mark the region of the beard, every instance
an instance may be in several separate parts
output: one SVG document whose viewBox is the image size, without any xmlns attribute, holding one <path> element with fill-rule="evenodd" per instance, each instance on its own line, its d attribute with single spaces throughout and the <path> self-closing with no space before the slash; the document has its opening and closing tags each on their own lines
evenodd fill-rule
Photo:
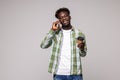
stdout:
<svg viewBox="0 0 120 80">
<path fill-rule="evenodd" d="M 63 25 L 61 26 L 65 28 L 66 26 L 66 28 L 70 26 L 70 24 L 62 24 Z"/>
<path fill-rule="evenodd" d="M 71 29 L 71 27 L 72 27 L 70 23 L 68 24 L 62 24 L 62 28 L 66 30 Z"/>
</svg>

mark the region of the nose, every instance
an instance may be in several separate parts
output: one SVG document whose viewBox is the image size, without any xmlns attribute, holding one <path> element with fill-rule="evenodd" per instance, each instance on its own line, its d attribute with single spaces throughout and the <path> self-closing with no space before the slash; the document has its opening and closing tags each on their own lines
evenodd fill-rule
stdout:
<svg viewBox="0 0 120 80">
<path fill-rule="evenodd" d="M 64 17 L 61 19 L 66 20 L 68 19 L 68 17 Z"/>
<path fill-rule="evenodd" d="M 67 17 L 63 17 L 62 20 L 65 20 L 66 18 Z"/>
</svg>

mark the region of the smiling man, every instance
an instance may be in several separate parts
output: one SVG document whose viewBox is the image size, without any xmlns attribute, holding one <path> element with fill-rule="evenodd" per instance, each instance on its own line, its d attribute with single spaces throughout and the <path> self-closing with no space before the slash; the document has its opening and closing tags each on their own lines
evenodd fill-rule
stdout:
<svg viewBox="0 0 120 80">
<path fill-rule="evenodd" d="M 49 64 L 48 72 L 53 73 L 54 76 L 53 77 L 54 80 L 83 80 L 82 74 L 82 70 L 81 57 L 82 57 L 86 56 L 87 48 L 86 44 L 85 35 L 78 29 L 77 29 L 71 25 L 71 21 L 70 10 L 67 8 L 61 8 L 56 11 L 55 16 L 58 20 L 54 22 L 53 21 L 52 27 L 48 33 L 42 41 L 40 47 L 44 49 L 48 48 L 48 47 L 52 46 L 51 56 Z"/>
</svg>

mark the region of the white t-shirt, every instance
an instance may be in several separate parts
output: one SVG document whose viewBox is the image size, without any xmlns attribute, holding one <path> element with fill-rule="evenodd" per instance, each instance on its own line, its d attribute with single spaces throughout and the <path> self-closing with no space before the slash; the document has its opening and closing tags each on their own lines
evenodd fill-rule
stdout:
<svg viewBox="0 0 120 80">
<path fill-rule="evenodd" d="M 70 75 L 70 69 L 71 65 L 70 67 L 71 63 L 71 50 L 70 37 L 70 31 L 72 30 L 62 30 L 63 32 L 63 39 L 61 49 L 61 53 L 59 59 L 59 61 L 58 70 L 56 74 L 63 75 Z"/>
</svg>

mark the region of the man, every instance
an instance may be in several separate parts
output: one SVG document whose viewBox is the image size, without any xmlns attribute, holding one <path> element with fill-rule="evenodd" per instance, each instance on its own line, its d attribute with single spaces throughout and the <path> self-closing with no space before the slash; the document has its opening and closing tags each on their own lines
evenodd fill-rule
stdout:
<svg viewBox="0 0 120 80">
<path fill-rule="evenodd" d="M 55 16 L 58 20 L 59 21 L 53 22 L 53 23 L 52 27 L 41 43 L 41 48 L 47 48 L 51 46 L 52 46 L 51 57 L 50 59 L 48 72 L 53 73 L 54 77 L 53 75 L 54 80 L 83 80 L 82 76 L 82 72 L 81 57 L 82 57 L 86 56 L 86 52 L 87 50 L 85 36 L 80 30 L 74 28 L 71 24 L 71 18 L 69 9 L 65 8 L 61 8 L 56 11 Z"/>
</svg>

